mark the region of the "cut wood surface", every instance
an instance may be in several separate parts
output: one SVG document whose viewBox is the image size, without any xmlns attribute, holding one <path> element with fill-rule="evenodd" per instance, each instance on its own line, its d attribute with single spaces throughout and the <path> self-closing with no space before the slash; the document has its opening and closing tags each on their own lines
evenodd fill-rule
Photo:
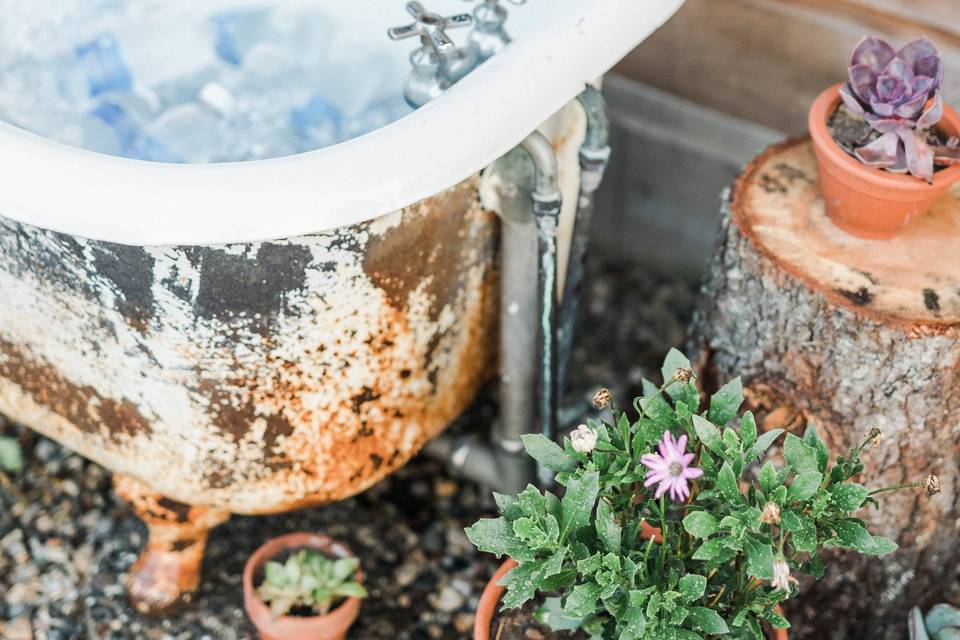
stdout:
<svg viewBox="0 0 960 640">
<path fill-rule="evenodd" d="M 738 227 L 752 238 L 757 248 L 790 273 L 837 303 L 888 321 L 922 325 L 956 324 L 960 317 L 960 184 L 923 216 L 911 221 L 898 236 L 884 241 L 864 240 L 845 233 L 830 222 L 817 186 L 816 162 L 811 146 L 805 143 L 793 143 L 772 148 L 756 160 L 753 167 L 737 186 L 734 213 Z"/>
<path fill-rule="evenodd" d="M 912 221 L 900 236 L 890 240 L 860 240 L 836 230 L 826 217 L 818 191 L 817 172 L 809 142 L 797 139 L 772 147 L 747 166 L 723 204 L 717 245 L 690 337 L 705 382 L 742 376 L 749 402 L 759 411 L 763 428 L 784 427 L 801 432 L 807 421 L 813 422 L 835 455 L 861 442 L 871 427 L 878 426 L 885 436 L 880 445 L 865 452 L 863 483 L 876 488 L 919 480 L 931 472 L 939 474 L 943 492 L 930 498 L 919 489 L 883 495 L 880 508 L 858 511 L 874 533 L 897 540 L 900 550 L 878 559 L 838 550 L 823 582 L 802 585 L 802 593 L 790 613 L 792 638 L 862 638 L 900 640 L 906 637 L 906 613 L 914 604 L 925 608 L 941 600 L 956 578 L 960 559 L 960 514 L 957 474 L 960 461 L 960 192 L 956 189 L 939 201 L 930 213 Z"/>
</svg>

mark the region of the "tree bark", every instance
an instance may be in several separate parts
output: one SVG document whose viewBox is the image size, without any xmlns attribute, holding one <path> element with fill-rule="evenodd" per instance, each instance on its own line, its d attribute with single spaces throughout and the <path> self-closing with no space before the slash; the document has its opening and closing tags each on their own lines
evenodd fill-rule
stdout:
<svg viewBox="0 0 960 640">
<path fill-rule="evenodd" d="M 960 192 L 956 189 L 892 240 L 870 241 L 849 237 L 830 223 L 818 193 L 816 164 L 808 141 L 794 140 L 772 147 L 747 166 L 730 193 L 724 195 L 716 249 L 691 332 L 691 348 L 707 382 L 740 375 L 765 428 L 784 426 L 798 431 L 810 419 L 834 454 L 844 454 L 875 425 L 883 431 L 881 445 L 865 451 L 864 483 L 873 488 L 918 480 L 930 472 L 939 475 L 943 492 L 931 498 L 920 489 L 883 494 L 880 511 L 865 509 L 857 515 L 866 520 L 872 533 L 895 539 L 901 548 L 881 559 L 833 550 L 827 574 L 819 584 L 808 583 L 788 611 L 793 627 L 791 638 L 906 638 L 906 613 L 914 604 L 925 608 L 939 601 L 956 575 L 960 552 L 957 469 L 960 450 Z"/>
</svg>

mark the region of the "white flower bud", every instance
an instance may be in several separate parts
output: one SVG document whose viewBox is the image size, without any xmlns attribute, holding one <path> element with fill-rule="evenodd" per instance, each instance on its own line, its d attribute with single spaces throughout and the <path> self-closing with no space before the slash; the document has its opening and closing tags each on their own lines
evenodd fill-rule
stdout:
<svg viewBox="0 0 960 640">
<path fill-rule="evenodd" d="M 585 424 L 580 424 L 570 435 L 571 443 L 574 450 L 580 453 L 589 453 L 595 448 L 597 441 L 597 434 Z"/>
</svg>

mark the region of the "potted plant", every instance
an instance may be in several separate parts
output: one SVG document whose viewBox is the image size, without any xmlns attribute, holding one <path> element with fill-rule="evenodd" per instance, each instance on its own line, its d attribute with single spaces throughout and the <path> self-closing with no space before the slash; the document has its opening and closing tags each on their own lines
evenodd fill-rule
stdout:
<svg viewBox="0 0 960 640">
<path fill-rule="evenodd" d="M 917 483 L 871 490 L 852 479 L 863 470 L 860 454 L 880 437 L 878 429 L 831 465 L 827 448 L 810 425 L 802 438 L 778 428 L 759 434 L 752 413 L 737 414 L 743 398 L 739 378 L 721 388 L 701 411 L 701 397 L 687 359 L 673 349 L 663 365 L 664 385 L 658 388 L 644 380 L 644 395 L 634 401 L 637 419 L 614 409 L 612 423 L 590 421 L 573 432 L 561 446 L 538 434 L 523 437 L 525 449 L 541 465 L 555 472 L 557 482 L 565 487 L 562 498 L 531 486 L 516 496 L 494 494 L 501 517 L 481 520 L 466 530 L 470 541 L 481 550 L 509 558 L 485 591 L 474 629 L 474 640 L 523 638 L 527 627 L 536 627 L 543 637 L 636 640 L 722 638 L 785 640 L 788 624 L 778 606 L 798 592 L 796 573 L 821 577 L 825 568 L 819 550 L 828 545 L 880 556 L 897 548 L 891 540 L 871 535 L 854 513 L 887 491 L 911 487 L 940 488 L 935 475 Z M 766 459 L 767 449 L 780 440 L 785 464 Z"/>
<path fill-rule="evenodd" d="M 264 640 L 342 640 L 358 615 L 362 598 L 367 596 L 358 559 L 352 555 L 347 547 L 324 535 L 305 533 L 293 533 L 270 540 L 251 555 L 246 564 L 243 576 L 244 604 L 248 615 Z"/>
<path fill-rule="evenodd" d="M 887 238 L 893 236 L 912 218 L 924 213 L 960 176 L 960 154 L 957 135 L 960 130 L 960 115 L 943 102 L 939 91 L 943 76 L 943 62 L 934 44 L 926 38 L 917 39 L 897 50 L 882 39 L 866 36 L 854 49 L 848 70 L 848 82 L 831 86 L 813 102 L 809 112 L 808 125 L 818 163 L 821 188 L 828 216 L 837 226 L 853 235 L 865 238 Z"/>
</svg>

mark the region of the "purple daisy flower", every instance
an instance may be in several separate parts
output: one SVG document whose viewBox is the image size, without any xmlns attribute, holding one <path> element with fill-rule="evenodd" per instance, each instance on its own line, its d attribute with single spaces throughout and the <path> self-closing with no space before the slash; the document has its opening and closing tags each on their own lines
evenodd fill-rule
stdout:
<svg viewBox="0 0 960 640">
<path fill-rule="evenodd" d="M 689 465 L 694 459 L 694 453 L 686 453 L 685 448 L 687 441 L 687 435 L 681 435 L 677 440 L 667 430 L 658 446 L 659 454 L 644 454 L 641 458 L 641 463 L 650 470 L 647 474 L 644 486 L 649 487 L 658 483 L 654 498 L 659 498 L 668 491 L 671 499 L 676 502 L 683 502 L 691 493 L 687 482 L 703 476 L 703 470 Z"/>
</svg>

